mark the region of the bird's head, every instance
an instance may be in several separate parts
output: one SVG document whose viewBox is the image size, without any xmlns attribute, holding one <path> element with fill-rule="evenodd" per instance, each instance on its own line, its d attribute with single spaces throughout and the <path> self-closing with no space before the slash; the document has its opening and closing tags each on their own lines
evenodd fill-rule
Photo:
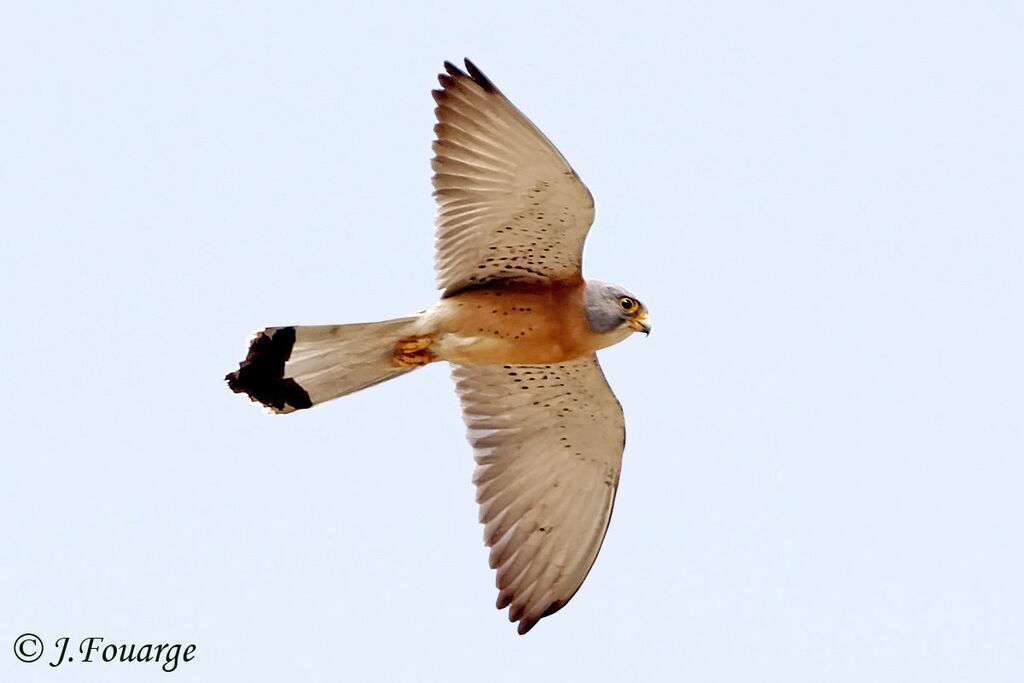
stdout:
<svg viewBox="0 0 1024 683">
<path fill-rule="evenodd" d="M 615 343 L 635 332 L 642 332 L 647 336 L 652 329 L 648 309 L 638 298 L 623 288 L 613 284 L 596 281 L 587 281 L 584 290 L 584 310 L 590 329 L 596 333 L 613 337 L 609 344 Z"/>
</svg>

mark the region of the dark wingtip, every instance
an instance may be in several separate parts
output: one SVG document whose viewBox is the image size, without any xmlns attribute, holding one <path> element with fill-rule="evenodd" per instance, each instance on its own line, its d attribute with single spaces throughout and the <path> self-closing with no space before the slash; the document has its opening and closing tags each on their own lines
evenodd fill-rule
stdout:
<svg viewBox="0 0 1024 683">
<path fill-rule="evenodd" d="M 444 61 L 444 68 L 446 72 L 438 76 L 438 80 L 445 89 L 449 88 L 459 79 L 466 79 L 471 80 L 487 92 L 494 93 L 500 92 L 494 85 L 472 61 L 467 58 L 464 61 L 466 71 L 464 71 L 449 61 Z"/>
<path fill-rule="evenodd" d="M 565 605 L 567 601 L 557 600 L 552 602 L 541 616 L 540 618 L 544 618 L 553 614 L 560 610 Z"/>
<path fill-rule="evenodd" d="M 523 617 L 519 622 L 517 629 L 518 635 L 524 635 L 532 629 L 537 623 L 540 619 L 532 618 L 527 618 Z"/>
<path fill-rule="evenodd" d="M 259 332 L 252 341 L 245 360 L 241 362 L 238 369 L 224 377 L 230 389 L 237 393 L 245 393 L 252 399 L 277 412 L 288 412 L 311 407 L 312 403 L 308 393 L 291 378 L 284 378 L 285 365 L 291 354 L 296 336 L 294 327 L 272 328 Z"/>
<path fill-rule="evenodd" d="M 523 635 L 530 631 L 540 620 L 553 614 L 561 609 L 565 605 L 567 601 L 557 600 L 550 604 L 546 610 L 538 617 L 534 618 L 526 617 L 521 618 L 518 625 L 518 634 Z"/>
<path fill-rule="evenodd" d="M 462 78 L 468 78 L 468 76 L 458 67 L 449 61 L 445 60 L 444 64 L 445 74 L 440 74 L 438 77 L 440 83 L 444 86 L 450 85 L 453 79 Z"/>
<path fill-rule="evenodd" d="M 499 91 L 486 75 L 469 59 L 465 57 L 464 61 L 466 68 L 472 79 L 486 91 L 495 93 Z"/>
</svg>

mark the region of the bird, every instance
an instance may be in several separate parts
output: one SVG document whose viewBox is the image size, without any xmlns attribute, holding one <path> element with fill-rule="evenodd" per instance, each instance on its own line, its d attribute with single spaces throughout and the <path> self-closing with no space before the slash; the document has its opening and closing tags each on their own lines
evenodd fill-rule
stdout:
<svg viewBox="0 0 1024 683">
<path fill-rule="evenodd" d="M 230 389 L 279 414 L 302 410 L 398 377 L 432 362 L 448 361 L 476 464 L 472 477 L 491 568 L 496 570 L 497 609 L 506 608 L 520 635 L 563 607 L 579 589 L 595 561 L 609 525 L 626 441 L 623 411 L 604 376 L 595 352 L 639 332 L 649 335 L 652 323 L 645 303 L 621 286 L 582 277 L 583 244 L 595 216 L 591 193 L 556 147 L 468 58 L 464 70 L 447 61 L 432 94 L 436 104 L 431 178 L 438 210 L 435 222 L 435 269 L 441 296 L 437 303 L 413 315 L 379 322 L 314 326 L 271 327 L 252 333 L 245 359 L 225 378 Z"/>
</svg>

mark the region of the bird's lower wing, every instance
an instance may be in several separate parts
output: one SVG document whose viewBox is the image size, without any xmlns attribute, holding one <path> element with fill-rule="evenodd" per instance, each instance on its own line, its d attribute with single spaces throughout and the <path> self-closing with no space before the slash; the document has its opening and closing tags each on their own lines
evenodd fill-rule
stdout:
<svg viewBox="0 0 1024 683">
<path fill-rule="evenodd" d="M 595 355 L 564 363 L 547 365 L 481 365 L 453 364 L 453 374 L 477 464 L 474 479 L 491 567 L 497 569 L 498 609 L 510 606 L 510 621 L 519 621 L 519 633 L 526 633 L 537 621 L 563 607 L 581 585 L 597 555 L 609 523 L 620 470 L 625 434 L 622 410 L 605 379 Z"/>
</svg>

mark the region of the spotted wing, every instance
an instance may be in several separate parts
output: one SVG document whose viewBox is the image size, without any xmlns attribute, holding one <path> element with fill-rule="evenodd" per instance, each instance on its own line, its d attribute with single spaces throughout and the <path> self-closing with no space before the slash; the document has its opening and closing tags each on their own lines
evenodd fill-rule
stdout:
<svg viewBox="0 0 1024 683">
<path fill-rule="evenodd" d="M 437 102 L 433 166 L 433 183 L 439 211 L 436 223 L 436 269 L 439 286 L 447 297 L 473 285 L 502 280 L 531 283 L 580 278 L 583 242 L 595 215 L 591 194 L 555 146 L 467 59 L 467 74 L 447 61 L 439 80 L 443 89 L 432 91 Z"/>
<path fill-rule="evenodd" d="M 489 565 L 497 570 L 498 610 L 509 606 L 509 620 L 519 622 L 519 634 L 525 633 L 540 619 L 562 608 L 580 587 L 598 553 L 610 520 L 619 475 L 625 436 L 622 409 L 609 387 L 595 355 L 560 364 L 544 365 L 453 365 L 453 374 L 477 465 L 474 476 L 486 544 L 491 548 Z"/>
</svg>

